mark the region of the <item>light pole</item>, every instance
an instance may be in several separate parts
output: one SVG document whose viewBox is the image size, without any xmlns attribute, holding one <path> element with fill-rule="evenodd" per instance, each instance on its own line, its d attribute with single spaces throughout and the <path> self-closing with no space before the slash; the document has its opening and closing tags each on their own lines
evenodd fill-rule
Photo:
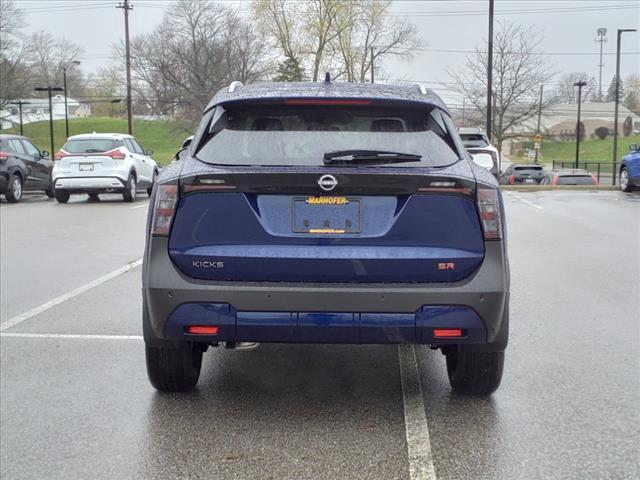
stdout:
<svg viewBox="0 0 640 480">
<path fill-rule="evenodd" d="M 74 60 L 63 67 L 63 77 L 64 99 L 65 121 L 65 128 L 66 138 L 70 137 L 69 136 L 68 111 L 67 100 L 67 91 L 66 72 L 69 67 L 73 65 L 79 65 L 81 61 Z"/>
<path fill-rule="evenodd" d="M 580 135 L 581 131 L 580 127 L 581 105 L 581 93 L 582 87 L 588 84 L 584 81 L 578 81 L 573 84 L 578 87 L 578 108 L 577 113 L 576 136 L 576 147 L 575 168 L 578 169 L 579 167 L 579 155 Z"/>
<path fill-rule="evenodd" d="M 23 136 L 23 123 L 22 106 L 30 104 L 30 102 L 26 102 L 21 100 L 20 101 L 14 102 L 10 102 L 10 104 L 14 105 L 18 105 L 19 109 L 19 119 L 20 131 L 20 135 Z"/>
<path fill-rule="evenodd" d="M 52 91 L 63 91 L 63 89 L 59 87 L 53 87 L 49 86 L 47 87 L 38 87 L 33 90 L 38 91 L 47 91 L 48 95 L 50 123 L 50 133 L 51 151 L 52 159 L 55 151 L 54 144 L 53 116 L 52 105 Z"/>
<path fill-rule="evenodd" d="M 613 151 L 612 168 L 613 167 L 612 184 L 615 185 L 616 173 L 617 151 L 618 129 L 618 119 L 619 97 L 620 75 L 620 60 L 621 38 L 623 32 L 636 32 L 636 29 L 617 29 L 616 70 L 615 82 L 616 80 L 615 89 L 614 126 Z"/>
<path fill-rule="evenodd" d="M 596 42 L 600 43 L 600 60 L 598 65 L 599 69 L 599 93 L 598 100 L 602 103 L 602 68 L 604 67 L 603 60 L 603 45 L 607 40 L 606 36 L 607 32 L 607 29 L 603 27 L 597 29 L 597 37 Z"/>
<path fill-rule="evenodd" d="M 489 140 L 491 142 L 492 126 L 492 86 L 493 52 L 493 34 L 494 12 L 494 0 L 489 0 L 489 13 L 488 36 L 487 68 L 487 103 L 486 112 L 487 116 L 486 121 L 486 133 Z"/>
</svg>

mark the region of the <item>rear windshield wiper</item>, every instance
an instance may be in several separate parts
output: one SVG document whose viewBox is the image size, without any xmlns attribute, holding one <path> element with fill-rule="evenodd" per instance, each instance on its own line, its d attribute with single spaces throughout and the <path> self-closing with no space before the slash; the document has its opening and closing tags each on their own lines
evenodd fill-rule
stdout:
<svg viewBox="0 0 640 480">
<path fill-rule="evenodd" d="M 338 151 L 328 152 L 324 154 L 324 161 L 325 165 L 352 165 L 356 164 L 379 165 L 410 162 L 419 162 L 422 157 L 421 155 L 396 152 L 373 150 L 342 150 Z"/>
</svg>

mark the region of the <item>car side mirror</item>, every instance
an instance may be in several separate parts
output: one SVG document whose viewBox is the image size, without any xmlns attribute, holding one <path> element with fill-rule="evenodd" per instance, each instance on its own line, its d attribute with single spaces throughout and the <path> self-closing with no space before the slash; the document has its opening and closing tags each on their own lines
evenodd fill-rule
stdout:
<svg viewBox="0 0 640 480">
<path fill-rule="evenodd" d="M 41 152 L 41 156 L 44 158 L 49 157 L 50 155 L 50 153 L 48 151 L 44 150 Z"/>
<path fill-rule="evenodd" d="M 629 150 L 632 151 L 638 151 L 639 149 L 639 148 L 638 144 L 633 144 L 629 145 Z"/>
<path fill-rule="evenodd" d="M 153 150 L 151 149 L 147 149 L 145 152 L 146 155 L 149 156 L 153 155 Z"/>
</svg>

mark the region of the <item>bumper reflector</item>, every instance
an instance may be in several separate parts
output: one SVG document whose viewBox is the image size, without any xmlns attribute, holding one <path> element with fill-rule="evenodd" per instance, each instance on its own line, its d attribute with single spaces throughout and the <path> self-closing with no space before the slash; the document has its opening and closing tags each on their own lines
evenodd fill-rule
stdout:
<svg viewBox="0 0 640 480">
<path fill-rule="evenodd" d="M 433 334 L 435 338 L 450 338 L 463 337 L 463 330 L 461 329 L 434 329 Z"/>
<path fill-rule="evenodd" d="M 186 333 L 194 335 L 218 335 L 218 327 L 216 326 L 192 325 L 185 327 Z"/>
</svg>

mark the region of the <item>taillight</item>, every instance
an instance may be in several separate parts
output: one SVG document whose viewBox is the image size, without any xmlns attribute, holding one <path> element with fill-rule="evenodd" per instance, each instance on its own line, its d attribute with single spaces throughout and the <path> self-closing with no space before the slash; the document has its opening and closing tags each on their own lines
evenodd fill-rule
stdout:
<svg viewBox="0 0 640 480">
<path fill-rule="evenodd" d="M 515 185 L 515 176 L 513 175 L 512 174 L 509 178 L 509 184 L 513 185 L 514 183 Z"/>
<path fill-rule="evenodd" d="M 165 236 L 170 233 L 171 226 L 178 200 L 178 185 L 157 185 L 152 222 L 152 235 L 158 235 Z"/>
<path fill-rule="evenodd" d="M 9 158 L 9 154 L 8 152 L 0 151 L 0 160 L 7 160 Z"/>
<path fill-rule="evenodd" d="M 69 154 L 63 150 L 61 150 L 54 154 L 54 161 L 60 160 L 66 156 L 70 155 Z"/>
<path fill-rule="evenodd" d="M 476 201 L 479 214 L 481 221 L 485 240 L 501 239 L 502 235 L 501 214 L 498 190 L 489 188 L 478 188 Z"/>
<path fill-rule="evenodd" d="M 114 159 L 119 160 L 124 160 L 126 156 L 123 152 L 118 149 L 108 151 L 103 154 L 106 156 L 108 156 Z"/>
<path fill-rule="evenodd" d="M 591 175 L 591 177 L 593 180 L 595 185 L 599 185 L 599 183 L 597 177 L 595 175 Z"/>
</svg>

